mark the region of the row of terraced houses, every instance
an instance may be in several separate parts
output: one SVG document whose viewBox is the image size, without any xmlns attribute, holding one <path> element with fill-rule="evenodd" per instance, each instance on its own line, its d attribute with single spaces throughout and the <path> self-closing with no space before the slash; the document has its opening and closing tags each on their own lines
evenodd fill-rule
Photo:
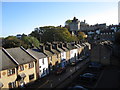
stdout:
<svg viewBox="0 0 120 90">
<path fill-rule="evenodd" d="M 43 78 L 43 77 L 48 75 L 53 74 L 54 71 L 59 68 L 64 68 L 68 66 L 71 62 L 81 60 L 80 58 L 88 56 L 91 48 L 90 44 L 87 42 L 74 42 L 72 43 L 48 43 L 44 45 L 40 45 L 40 47 L 36 48 L 28 49 L 24 49 L 22 46 L 20 47 L 6 49 L 2 48 L 0 51 L 2 53 L 2 57 L 0 60 L 0 88 L 17 88 L 35 81 L 38 79 Z"/>
</svg>

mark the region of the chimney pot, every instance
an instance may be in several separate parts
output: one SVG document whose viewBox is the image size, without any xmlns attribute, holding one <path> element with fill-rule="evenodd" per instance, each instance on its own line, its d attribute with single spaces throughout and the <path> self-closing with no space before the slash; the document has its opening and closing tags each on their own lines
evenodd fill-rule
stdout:
<svg viewBox="0 0 120 90">
<path fill-rule="evenodd" d="M 44 53 L 45 51 L 45 46 L 41 45 L 40 46 L 40 51 Z"/>
</svg>

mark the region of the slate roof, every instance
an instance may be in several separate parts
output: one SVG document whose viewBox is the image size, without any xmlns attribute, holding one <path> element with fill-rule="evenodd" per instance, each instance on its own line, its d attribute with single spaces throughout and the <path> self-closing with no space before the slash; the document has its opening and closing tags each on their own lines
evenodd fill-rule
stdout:
<svg viewBox="0 0 120 90">
<path fill-rule="evenodd" d="M 45 54 L 39 51 L 39 49 L 27 49 L 27 51 L 37 59 L 45 58 L 47 56 Z"/>
<path fill-rule="evenodd" d="M 15 64 L 9 56 L 1 49 L 0 48 L 0 53 L 2 57 L 0 59 L 0 71 L 3 70 L 14 68 L 18 65 L 16 64 Z"/>
<path fill-rule="evenodd" d="M 64 46 L 62 47 L 64 51 L 70 51 L 65 47 Z"/>
<path fill-rule="evenodd" d="M 56 49 L 60 52 L 64 52 L 64 50 L 60 48 L 58 48 Z"/>
<path fill-rule="evenodd" d="M 52 50 L 55 54 L 59 54 L 60 52 L 57 50 L 56 49 L 52 49 Z"/>
<path fill-rule="evenodd" d="M 68 44 L 68 49 L 71 50 L 76 48 L 77 47 L 70 45 L 72 44 Z"/>
<path fill-rule="evenodd" d="M 45 50 L 44 54 L 48 56 L 53 56 L 54 54 L 54 53 L 48 50 Z"/>
<path fill-rule="evenodd" d="M 27 53 L 20 47 L 16 47 L 18 48 L 14 48 L 6 49 L 6 50 L 19 64 L 23 64 L 28 63 L 32 61 L 35 61 L 35 59 Z"/>
</svg>

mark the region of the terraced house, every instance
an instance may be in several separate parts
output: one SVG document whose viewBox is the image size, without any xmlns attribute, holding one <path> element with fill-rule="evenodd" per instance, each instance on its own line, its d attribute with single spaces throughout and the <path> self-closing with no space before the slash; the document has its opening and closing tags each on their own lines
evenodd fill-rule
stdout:
<svg viewBox="0 0 120 90">
<path fill-rule="evenodd" d="M 63 68 L 66 67 L 66 52 L 61 48 L 59 48 L 58 43 L 54 43 L 53 45 L 58 52 L 60 57 L 60 60 L 59 67 Z"/>
<path fill-rule="evenodd" d="M 57 66 L 56 62 L 60 63 L 60 57 L 57 53 L 56 55 L 55 52 L 58 53 L 57 51 L 53 50 L 52 45 L 53 44 L 48 43 L 45 45 L 40 45 L 40 49 L 39 47 L 41 53 L 45 54 L 47 58 L 48 62 L 49 72 L 49 74 L 53 73 L 53 72 Z"/>
<path fill-rule="evenodd" d="M 45 47 L 46 49 L 50 51 L 54 53 L 53 54 L 51 58 L 51 61 L 49 61 L 50 63 L 50 65 L 52 65 L 53 72 L 58 68 L 59 68 L 61 61 L 61 59 L 59 51 L 57 50 L 57 46 L 55 44 L 47 43 Z M 48 48 L 49 49 L 47 49 L 47 48 Z"/>
<path fill-rule="evenodd" d="M 45 45 L 40 45 L 40 47 L 38 48 L 29 49 L 25 50 L 23 47 L 19 47 L 6 49 L 2 48 L 0 51 L 2 54 L 2 59 L 0 59 L 0 88 L 12 88 L 21 87 L 38 79 L 48 75 L 52 73 L 61 68 L 64 68 L 68 66 L 66 65 L 73 63 L 71 62 L 75 62 L 81 58 L 82 58 L 82 56 L 86 57 L 89 52 L 89 51 L 91 48 L 90 44 L 86 42 L 82 43 L 78 42 L 74 42 L 72 43 L 58 43 L 48 43 Z"/>
<path fill-rule="evenodd" d="M 73 46 L 76 44 L 72 43 L 70 43 L 69 42 L 68 47 L 70 51 L 70 63 L 75 62 L 76 62 L 78 49 L 76 48 L 78 47 Z"/>
<path fill-rule="evenodd" d="M 13 88 L 18 87 L 18 83 L 16 82 L 17 76 L 17 65 L 13 58 L 6 52 L 6 50 L 1 48 L 0 51 L 1 55 L 2 53 L 2 58 L 0 60 L 0 89 L 2 89 L 7 88 L 5 89 L 9 88 Z"/>
<path fill-rule="evenodd" d="M 11 56 L 15 62 L 17 66 L 17 76 L 16 81 L 18 85 L 18 87 L 20 87 L 24 86 L 24 85 L 32 82 L 36 80 L 37 79 L 36 76 L 36 59 L 33 57 L 28 53 L 27 53 L 23 47 L 16 47 L 18 48 L 14 48 L 6 49 L 6 52 L 10 54 L 8 55 Z"/>
<path fill-rule="evenodd" d="M 35 48 L 33 49 L 27 49 L 28 53 L 29 53 L 34 57 L 37 59 L 37 69 L 36 67 L 38 78 L 41 78 L 49 74 L 48 60 L 47 56 L 43 53 L 41 53 L 39 49 Z"/>
</svg>

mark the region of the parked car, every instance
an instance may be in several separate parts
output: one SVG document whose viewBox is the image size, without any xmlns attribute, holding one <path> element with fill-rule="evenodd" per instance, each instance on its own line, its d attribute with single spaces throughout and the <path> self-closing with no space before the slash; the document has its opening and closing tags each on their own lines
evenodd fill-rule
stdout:
<svg viewBox="0 0 120 90">
<path fill-rule="evenodd" d="M 73 60 L 70 64 L 71 66 L 75 66 L 76 64 L 75 60 L 74 62 Z"/>
<path fill-rule="evenodd" d="M 88 67 L 94 69 L 100 69 L 98 70 L 102 69 L 102 64 L 95 62 L 91 62 Z"/>
<path fill-rule="evenodd" d="M 72 66 L 78 65 L 77 64 L 81 61 L 79 60 L 75 60 L 77 61 L 73 61 L 69 64 Z"/>
<path fill-rule="evenodd" d="M 81 81 L 82 80 L 89 81 L 95 81 L 96 79 L 96 75 L 91 73 L 85 73 L 81 75 L 80 76 Z"/>
<path fill-rule="evenodd" d="M 74 85 L 76 86 L 70 87 L 69 86 L 68 90 L 79 90 L 77 89 L 82 90 L 89 90 L 84 87 L 79 85 Z"/>
<path fill-rule="evenodd" d="M 66 72 L 66 68 L 58 68 L 55 72 L 56 75 L 62 74 L 62 73 Z"/>
</svg>

